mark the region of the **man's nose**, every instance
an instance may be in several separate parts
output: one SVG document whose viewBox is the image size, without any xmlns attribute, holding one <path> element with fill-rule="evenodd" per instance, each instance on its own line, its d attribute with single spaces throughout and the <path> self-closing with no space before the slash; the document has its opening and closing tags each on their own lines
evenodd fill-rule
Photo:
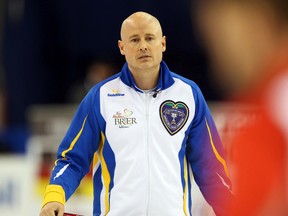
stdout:
<svg viewBox="0 0 288 216">
<path fill-rule="evenodd" d="M 145 42 L 141 42 L 140 45 L 139 49 L 140 51 L 144 51 L 148 50 L 147 45 Z"/>
</svg>

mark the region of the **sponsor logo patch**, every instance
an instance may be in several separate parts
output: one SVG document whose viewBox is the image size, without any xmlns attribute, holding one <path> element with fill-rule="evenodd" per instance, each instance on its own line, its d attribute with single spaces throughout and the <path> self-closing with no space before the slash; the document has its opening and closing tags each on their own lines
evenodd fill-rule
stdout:
<svg viewBox="0 0 288 216">
<path fill-rule="evenodd" d="M 131 115 L 133 115 L 133 111 L 126 109 L 124 109 L 123 112 L 117 111 L 113 116 L 115 126 L 118 126 L 120 128 L 128 128 L 133 125 L 136 124 L 137 124 L 137 122 L 136 118 Z"/>
<path fill-rule="evenodd" d="M 167 100 L 162 103 L 159 110 L 161 120 L 166 129 L 169 133 L 171 135 L 175 135 L 185 124 L 186 123 L 189 116 L 189 109 L 187 105 L 183 102 L 179 101 L 175 102 L 171 100 Z"/>
<path fill-rule="evenodd" d="M 112 93 L 108 93 L 107 96 L 111 97 L 120 96 L 125 96 L 125 94 L 123 93 L 119 93 L 119 90 L 115 89 L 114 90 L 113 88 Z"/>
</svg>

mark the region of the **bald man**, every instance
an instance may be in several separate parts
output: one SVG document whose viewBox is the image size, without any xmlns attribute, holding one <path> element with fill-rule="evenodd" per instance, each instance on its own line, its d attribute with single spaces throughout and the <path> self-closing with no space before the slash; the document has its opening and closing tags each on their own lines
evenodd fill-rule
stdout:
<svg viewBox="0 0 288 216">
<path fill-rule="evenodd" d="M 46 189 L 43 205 L 40 215 L 45 216 L 63 215 L 65 203 L 74 192 L 82 179 L 88 171 L 91 163 L 93 167 L 94 199 L 93 216 L 107 215 L 112 216 L 178 216 L 191 215 L 191 177 L 189 173 L 189 166 L 192 170 L 195 180 L 199 186 L 205 198 L 212 207 L 217 215 L 225 215 L 232 197 L 231 186 L 223 149 L 220 139 L 209 109 L 199 88 L 195 83 L 170 71 L 168 67 L 162 59 L 163 53 L 166 49 L 166 39 L 162 32 L 161 26 L 158 20 L 150 14 L 142 12 L 137 12 L 128 17 L 123 23 L 121 29 L 121 38 L 118 42 L 120 53 L 125 56 L 126 62 L 119 73 L 95 85 L 86 96 L 79 106 L 72 121 L 71 125 L 59 147 L 56 163 L 51 176 L 50 183 Z"/>
</svg>

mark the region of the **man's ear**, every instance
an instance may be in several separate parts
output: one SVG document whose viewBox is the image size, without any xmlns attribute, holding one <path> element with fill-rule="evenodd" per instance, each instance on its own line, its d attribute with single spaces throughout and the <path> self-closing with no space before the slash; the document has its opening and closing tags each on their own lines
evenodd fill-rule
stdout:
<svg viewBox="0 0 288 216">
<path fill-rule="evenodd" d="M 124 46 L 123 41 L 119 40 L 118 41 L 118 46 L 121 54 L 124 55 L 125 55 L 124 48 Z"/>
<path fill-rule="evenodd" d="M 166 50 L 166 36 L 163 36 L 162 39 L 162 43 L 161 41 L 162 45 L 162 52 L 165 52 Z"/>
</svg>

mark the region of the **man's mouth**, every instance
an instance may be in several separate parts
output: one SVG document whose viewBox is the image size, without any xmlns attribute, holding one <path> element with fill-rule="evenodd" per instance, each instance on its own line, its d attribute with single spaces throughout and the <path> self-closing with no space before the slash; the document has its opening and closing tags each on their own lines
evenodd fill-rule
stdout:
<svg viewBox="0 0 288 216">
<path fill-rule="evenodd" d="M 141 59 L 150 58 L 150 56 L 148 55 L 143 55 L 141 56 L 137 59 Z"/>
</svg>

